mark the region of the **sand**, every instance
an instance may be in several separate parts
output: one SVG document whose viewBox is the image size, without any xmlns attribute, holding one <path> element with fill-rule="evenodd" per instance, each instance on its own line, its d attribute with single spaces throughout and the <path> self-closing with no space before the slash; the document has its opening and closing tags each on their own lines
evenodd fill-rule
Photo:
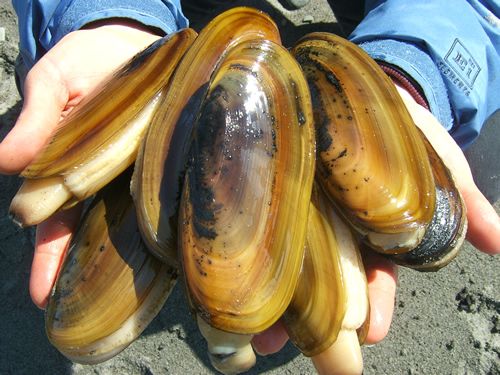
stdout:
<svg viewBox="0 0 500 375">
<path fill-rule="evenodd" d="M 466 242 L 458 258 L 446 268 L 436 273 L 422 273 L 400 268 L 394 321 L 386 340 L 374 346 L 363 348 L 366 374 L 500 374 L 500 301 L 499 258 L 494 258 L 479 252 Z M 119 355 L 105 363 L 93 366 L 74 364 L 62 356 L 47 340 L 44 330 L 44 313 L 32 304 L 27 290 L 34 243 L 33 229 L 20 230 L 10 220 L 7 213 L 10 201 L 21 182 L 17 176 L 0 176 L 0 343 L 0 374 L 207 374 L 216 373 L 210 366 L 205 350 L 205 344 L 187 308 L 182 288 L 178 286 L 158 316 L 140 337 Z M 0 140 L 8 132 L 21 108 L 21 102 L 15 86 L 13 72 L 18 40 L 16 18 L 9 1 L 0 0 Z M 314 370 L 309 359 L 303 356 L 290 343 L 279 354 L 258 358 L 258 365 L 248 374 L 313 374 Z M 320 0 L 314 1 L 301 12 L 292 12 L 273 0 L 269 4 L 286 17 L 276 20 L 280 26 L 298 25 L 304 28 L 314 28 L 311 22 L 319 23 L 317 27 L 323 27 L 333 19 Z"/>
</svg>

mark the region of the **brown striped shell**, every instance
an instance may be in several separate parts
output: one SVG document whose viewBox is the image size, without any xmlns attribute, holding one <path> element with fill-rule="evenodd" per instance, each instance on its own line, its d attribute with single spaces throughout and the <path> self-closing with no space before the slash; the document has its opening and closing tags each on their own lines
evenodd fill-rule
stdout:
<svg viewBox="0 0 500 375">
<path fill-rule="evenodd" d="M 309 94 L 306 83 L 296 62 L 283 47 L 268 41 L 255 40 L 239 44 L 230 50 L 211 80 L 206 98 L 196 124 L 191 163 L 186 176 L 181 211 L 180 241 L 183 267 L 192 305 L 202 318 L 218 329 L 239 333 L 254 333 L 263 331 L 279 318 L 290 302 L 302 262 L 308 210 L 314 170 L 315 145 Z"/>
<path fill-rule="evenodd" d="M 403 261 L 403 256 L 395 256 L 395 260 L 410 265 L 424 264 L 429 268 L 442 266 L 452 259 L 463 237 L 465 216 L 462 201 L 451 176 L 437 156 L 428 156 L 433 152 L 416 126 L 394 85 L 375 62 L 362 49 L 346 40 L 328 33 L 313 33 L 303 38 L 294 48 L 293 53 L 301 65 L 310 87 L 314 111 L 318 149 L 317 177 L 343 216 L 358 232 L 363 241 L 377 251 L 387 254 L 408 254 L 408 262 Z M 435 226 L 448 214 L 443 211 L 450 212 L 451 225 Z M 436 241 L 433 234 L 441 231 L 446 238 Z M 454 243 L 443 250 L 440 243 Z M 447 191 L 443 193 L 443 185 Z"/>
<path fill-rule="evenodd" d="M 96 197 L 81 224 L 60 271 L 46 310 L 46 332 L 51 343 L 62 353 L 73 361 L 83 363 L 98 363 L 110 358 L 122 350 L 138 337 L 164 305 L 177 279 L 177 270 L 158 260 L 148 252 L 138 231 L 135 211 L 128 187 L 130 172 L 109 185 Z"/>
<path fill-rule="evenodd" d="M 161 259 L 173 264 L 177 263 L 176 242 L 178 207 L 185 161 L 185 154 L 188 149 L 193 122 L 200 105 L 200 100 L 204 95 L 206 87 L 215 66 L 224 55 L 229 47 L 244 40 L 259 39 L 266 39 L 279 42 L 279 35 L 276 25 L 265 13 L 249 8 L 234 8 L 218 16 L 203 29 L 178 66 L 169 90 L 159 105 L 159 109 L 146 136 L 136 161 L 132 185 L 132 192 L 137 209 L 137 213 L 141 232 L 146 243 L 152 252 Z"/>
</svg>

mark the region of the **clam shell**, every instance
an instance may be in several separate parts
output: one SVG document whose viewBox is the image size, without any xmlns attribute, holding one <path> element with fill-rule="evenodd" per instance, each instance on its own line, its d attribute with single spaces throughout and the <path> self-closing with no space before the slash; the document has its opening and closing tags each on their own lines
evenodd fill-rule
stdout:
<svg viewBox="0 0 500 375">
<path fill-rule="evenodd" d="M 357 46 L 343 39 L 327 33 L 314 33 L 305 37 L 294 47 L 293 52 L 303 69 L 311 89 L 318 142 L 318 158 L 317 173 L 320 181 L 345 218 L 376 247 L 386 252 L 405 252 L 418 244 L 422 238 L 426 227 L 432 218 L 435 205 L 435 184 L 425 145 L 394 85 L 373 60 Z"/>
<path fill-rule="evenodd" d="M 342 242 L 337 239 L 338 232 L 330 219 L 332 207 L 327 198 L 317 185 L 313 190 L 309 212 L 308 225 L 305 249 L 304 260 L 299 279 L 293 298 L 283 317 L 291 341 L 307 356 L 313 356 L 320 353 L 329 347 L 336 339 L 344 318 L 347 307 L 347 291 L 342 270 L 339 247 Z M 345 227 L 343 234 L 347 233 L 349 241 L 354 242 L 354 239 Z"/>
<path fill-rule="evenodd" d="M 291 300 L 302 262 L 309 203 L 314 172 L 315 154 L 314 132 L 309 94 L 306 83 L 296 62 L 283 47 L 269 41 L 255 40 L 239 44 L 230 50 L 215 72 L 196 124 L 190 164 L 186 176 L 180 213 L 180 242 L 182 249 L 182 263 L 192 306 L 200 316 L 212 326 L 225 331 L 246 334 L 261 332 L 275 322 L 282 314 Z"/>
<path fill-rule="evenodd" d="M 85 163 L 88 158 L 97 153 L 107 144 L 114 142 L 126 126 L 141 110 L 169 81 L 177 62 L 196 36 L 195 32 L 191 29 L 185 29 L 167 36 L 157 41 L 140 53 L 115 73 L 100 87 L 86 97 L 70 114 L 61 124 L 59 129 L 43 152 L 22 172 L 22 176 L 28 178 L 39 178 L 60 174 L 65 175 L 71 170 Z"/>
<path fill-rule="evenodd" d="M 138 337 L 163 306 L 176 281 L 177 271 L 153 257 L 146 249 L 139 235 L 132 200 L 128 192 L 129 173 L 104 189 L 93 202 L 74 239 L 59 274 L 46 310 L 46 330 L 49 340 L 60 352 L 73 361 L 83 363 L 97 363 L 107 360 L 122 350 Z"/>
<path fill-rule="evenodd" d="M 436 206 L 432 220 L 426 229 L 424 237 L 418 246 L 410 251 L 405 253 L 395 255 L 391 257 L 398 264 L 423 271 L 435 271 L 447 265 L 456 257 L 465 237 L 467 230 L 467 224 L 466 207 L 461 195 L 456 186 L 454 177 L 449 169 L 445 165 L 429 142 L 425 142 L 431 163 L 436 183 Z"/>
<path fill-rule="evenodd" d="M 304 71 L 311 89 L 318 140 L 318 160 L 317 177 L 344 218 L 358 231 L 364 243 L 377 251 L 392 257 L 395 262 L 406 266 L 423 270 L 435 270 L 449 263 L 457 253 L 464 238 L 466 225 L 465 206 L 451 174 L 435 151 L 415 125 L 393 84 L 373 60 L 357 46 L 341 38 L 325 33 L 315 33 L 305 37 L 293 50 Z"/>
<path fill-rule="evenodd" d="M 313 191 L 309 215 L 308 228 L 304 260 L 299 281 L 292 300 L 283 317 L 290 339 L 305 355 L 310 356 L 320 373 L 356 373 L 357 369 L 362 369 L 362 360 L 360 344 L 364 339 L 363 330 L 369 320 L 369 308 L 367 282 L 357 242 L 350 230 L 335 212 L 335 209 L 322 189 L 317 186 Z"/>
<path fill-rule="evenodd" d="M 245 40 L 266 38 L 270 40 L 279 41 L 279 34 L 276 26 L 266 14 L 253 9 L 240 7 L 232 9 L 218 16 L 203 29 L 178 66 L 169 90 L 164 98 L 149 130 L 137 159 L 132 184 L 132 192 L 136 205 L 141 233 L 149 249 L 161 259 L 173 264 L 177 263 L 176 242 L 178 207 L 185 166 L 185 155 L 189 145 L 192 126 L 208 81 L 216 65 L 230 46 Z"/>
<path fill-rule="evenodd" d="M 162 89 L 168 82 L 177 62 L 197 34 L 191 29 L 185 29 L 157 41 L 136 56 L 84 99 L 73 110 L 61 123 L 53 138 L 41 153 L 21 174 L 26 179 L 18 198 L 11 207 L 12 214 L 21 225 L 32 225 L 41 222 L 62 206 L 67 199 L 73 203 L 88 198 L 116 177 L 134 162 L 142 138 L 158 105 Z M 58 195 L 61 189 L 55 185 L 63 185 L 65 194 L 58 199 L 46 199 L 47 196 Z M 36 193 L 41 187 L 45 188 L 54 185 L 50 194 L 42 195 Z M 46 200 L 37 211 L 33 211 L 32 207 L 40 200 Z"/>
<path fill-rule="evenodd" d="M 363 360 L 360 345 L 364 340 L 369 321 L 370 309 L 368 295 L 368 287 L 363 264 L 357 243 L 350 229 L 337 214 L 330 201 L 325 197 L 320 197 L 321 211 L 334 232 L 338 244 L 337 248 L 343 282 L 343 290 L 346 300 L 345 313 L 336 339 L 332 342 L 332 336 L 328 337 L 329 346 L 323 341 L 319 347 L 323 350 L 316 350 L 312 358 L 313 363 L 320 374 L 361 374 L 363 370 Z M 316 303 L 315 308 L 321 310 L 322 306 Z"/>
</svg>

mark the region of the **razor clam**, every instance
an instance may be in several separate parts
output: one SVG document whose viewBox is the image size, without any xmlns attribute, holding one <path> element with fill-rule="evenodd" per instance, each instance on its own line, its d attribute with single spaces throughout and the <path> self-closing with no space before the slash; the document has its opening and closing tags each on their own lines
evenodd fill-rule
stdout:
<svg viewBox="0 0 500 375">
<path fill-rule="evenodd" d="M 49 340 L 60 352 L 73 361 L 83 363 L 92 364 L 107 360 L 122 350 L 138 337 L 163 306 L 177 279 L 177 270 L 161 262 L 149 253 L 142 241 L 137 226 L 135 211 L 129 192 L 130 172 L 118 178 L 98 194 L 86 214 L 71 245 L 50 297 L 46 313 L 46 330 Z"/>
<path fill-rule="evenodd" d="M 160 101 L 161 91 L 167 84 L 178 61 L 197 34 L 191 29 L 185 29 L 157 41 L 133 58 L 115 73 L 104 83 L 82 100 L 62 123 L 53 138 L 42 152 L 21 174 L 26 179 L 11 203 L 10 211 L 16 222 L 23 226 L 35 225 L 44 220 L 62 206 L 74 204 L 91 196 L 121 173 L 134 162 L 142 138 Z"/>
<path fill-rule="evenodd" d="M 302 263 L 308 211 L 314 173 L 315 147 L 309 91 L 299 66 L 286 49 L 269 41 L 255 40 L 240 43 L 228 51 L 210 81 L 208 92 L 196 123 L 190 163 L 186 175 L 180 212 L 180 244 L 182 251 L 182 263 L 190 301 L 201 322 L 205 321 L 218 336 L 224 330 L 231 336 L 238 334 L 249 342 L 253 334 L 264 331 L 280 317 L 291 300 Z M 223 363 L 241 355 L 236 347 L 213 346 L 208 336 L 212 364 L 221 371 L 230 372 L 243 370 L 222 368 Z"/>
<path fill-rule="evenodd" d="M 303 38 L 292 51 L 301 65 L 310 85 L 318 137 L 318 159 L 317 174 L 323 186 L 342 214 L 361 235 L 366 243 L 375 250 L 387 254 L 407 253 L 418 246 L 430 247 L 428 231 L 431 222 L 440 215 L 439 211 L 445 203 L 437 190 L 424 138 L 414 124 L 412 119 L 393 84 L 376 63 L 359 47 L 341 38 L 325 33 L 314 33 Z M 451 238 L 460 227 L 442 228 Z M 452 205 L 461 204 L 461 199 L 449 199 Z M 418 262 L 425 263 L 427 259 L 421 258 Z M 464 210 L 452 208 L 456 212 Z"/>
<path fill-rule="evenodd" d="M 308 227 L 304 262 L 297 287 L 292 300 L 283 317 L 284 322 L 291 340 L 304 354 L 312 358 L 313 363 L 320 374 L 357 374 L 362 372 L 363 361 L 357 332 L 368 319 L 369 312 L 367 282 L 357 243 L 349 229 L 334 212 L 334 208 L 320 187 L 315 187 L 313 191 L 309 213 Z"/>
<path fill-rule="evenodd" d="M 132 185 L 132 193 L 136 206 L 141 232 L 146 243 L 152 252 L 161 259 L 173 263 L 177 263 L 176 243 L 178 206 L 186 154 L 193 121 L 199 107 L 199 103 L 206 89 L 206 85 L 215 66 L 230 46 L 245 40 L 266 38 L 275 41 L 279 41 L 279 33 L 275 24 L 265 13 L 249 8 L 238 7 L 225 12 L 210 22 L 201 32 L 180 63 L 173 78 L 169 90 L 159 105 L 159 109 L 147 134 L 136 161 Z"/>
</svg>

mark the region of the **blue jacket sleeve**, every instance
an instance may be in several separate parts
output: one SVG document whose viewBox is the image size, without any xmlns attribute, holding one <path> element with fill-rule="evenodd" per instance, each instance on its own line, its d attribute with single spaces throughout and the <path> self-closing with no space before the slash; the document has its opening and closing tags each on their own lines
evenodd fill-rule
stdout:
<svg viewBox="0 0 500 375">
<path fill-rule="evenodd" d="M 359 44 L 374 58 L 395 65 L 412 77 L 421 87 L 433 113 L 447 129 L 462 148 L 467 147 L 478 135 L 482 126 L 489 116 L 499 109 L 498 93 L 500 92 L 500 22 L 498 18 L 500 14 L 500 2 L 496 0 L 458 0 L 451 2 L 447 0 L 419 1 L 391 0 L 366 0 L 366 17 L 350 36 L 351 40 Z"/>
<path fill-rule="evenodd" d="M 173 32 L 188 25 L 187 21 L 181 11 L 180 0 L 84 0 L 13 0 L 12 2 L 19 19 L 20 49 L 24 62 L 28 68 L 32 67 L 38 59 L 68 33 L 79 29 L 90 22 L 114 17 L 133 19 L 147 26 L 154 27 L 161 30 L 166 34 Z"/>
</svg>

